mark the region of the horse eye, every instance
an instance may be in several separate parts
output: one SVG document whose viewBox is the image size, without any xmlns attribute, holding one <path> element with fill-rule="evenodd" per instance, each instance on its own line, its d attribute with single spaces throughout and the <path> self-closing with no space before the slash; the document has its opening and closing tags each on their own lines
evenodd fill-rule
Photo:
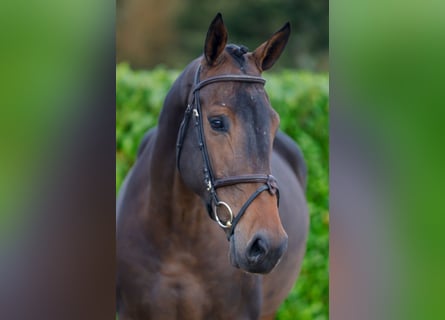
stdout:
<svg viewBox="0 0 445 320">
<path fill-rule="evenodd" d="M 227 131 L 227 127 L 223 118 L 221 117 L 216 117 L 208 119 L 213 130 L 226 132 Z"/>
</svg>

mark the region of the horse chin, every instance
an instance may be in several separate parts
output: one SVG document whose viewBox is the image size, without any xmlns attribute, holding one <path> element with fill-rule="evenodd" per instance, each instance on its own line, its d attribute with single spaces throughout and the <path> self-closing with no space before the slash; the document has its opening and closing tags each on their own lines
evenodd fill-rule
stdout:
<svg viewBox="0 0 445 320">
<path fill-rule="evenodd" d="M 252 265 L 248 264 L 240 264 L 239 268 L 249 273 L 263 274 L 267 274 L 273 270 L 273 268 L 278 264 L 276 263 L 271 263 L 268 261 L 264 261 L 263 263 L 259 264 Z"/>
</svg>

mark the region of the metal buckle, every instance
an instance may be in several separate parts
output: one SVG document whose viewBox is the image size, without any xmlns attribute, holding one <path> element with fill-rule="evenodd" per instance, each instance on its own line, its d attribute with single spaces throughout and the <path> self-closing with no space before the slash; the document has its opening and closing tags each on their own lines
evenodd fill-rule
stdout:
<svg viewBox="0 0 445 320">
<path fill-rule="evenodd" d="M 207 183 L 206 187 L 207 185 L 207 191 L 210 191 L 212 188 L 212 184 L 210 180 L 208 180 Z"/>
<path fill-rule="evenodd" d="M 215 204 L 214 209 L 214 213 L 216 221 L 222 228 L 229 228 L 232 226 L 233 216 L 232 210 L 228 204 L 222 201 L 219 201 Z M 222 205 L 228 210 L 230 218 L 229 219 L 224 225 L 219 218 L 217 210 L 217 208 Z"/>
<path fill-rule="evenodd" d="M 268 186 L 268 190 L 271 195 L 273 195 L 277 193 L 278 187 L 276 179 L 271 175 L 268 175 L 265 184 Z"/>
</svg>

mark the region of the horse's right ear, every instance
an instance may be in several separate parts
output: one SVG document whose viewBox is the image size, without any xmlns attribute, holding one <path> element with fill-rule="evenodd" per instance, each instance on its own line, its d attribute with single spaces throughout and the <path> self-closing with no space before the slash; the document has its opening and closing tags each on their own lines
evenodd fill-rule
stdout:
<svg viewBox="0 0 445 320">
<path fill-rule="evenodd" d="M 260 71 L 264 71 L 270 69 L 280 56 L 284 49 L 288 41 L 290 34 L 290 24 L 288 21 L 283 27 L 274 34 L 272 36 L 269 40 L 265 42 L 256 49 L 253 53 L 256 63 L 260 70 Z"/>
<path fill-rule="evenodd" d="M 220 55 L 223 51 L 226 45 L 228 36 L 226 27 L 223 22 L 221 13 L 218 13 L 215 17 L 211 23 L 207 33 L 204 49 L 204 53 L 206 60 L 209 65 L 214 65 Z"/>
</svg>

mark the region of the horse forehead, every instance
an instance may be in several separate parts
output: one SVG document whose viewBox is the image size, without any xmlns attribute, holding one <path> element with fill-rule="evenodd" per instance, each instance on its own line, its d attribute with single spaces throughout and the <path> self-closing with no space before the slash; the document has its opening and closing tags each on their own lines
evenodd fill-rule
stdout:
<svg viewBox="0 0 445 320">
<path fill-rule="evenodd" d="M 207 97 L 210 104 L 226 106 L 236 112 L 244 110 L 256 113 L 269 113 L 270 105 L 265 89 L 261 84 L 257 84 L 238 82 L 221 82 L 215 86 L 212 90 L 209 90 Z"/>
</svg>

